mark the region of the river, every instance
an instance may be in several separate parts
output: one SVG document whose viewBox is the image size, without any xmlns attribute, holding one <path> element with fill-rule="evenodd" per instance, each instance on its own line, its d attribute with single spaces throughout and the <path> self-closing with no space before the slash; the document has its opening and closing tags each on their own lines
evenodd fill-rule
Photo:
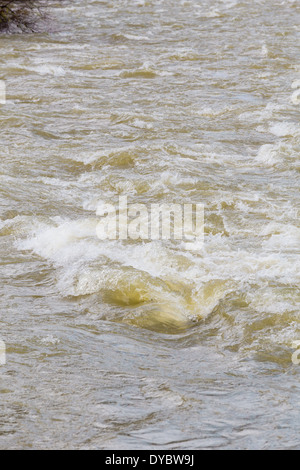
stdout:
<svg viewBox="0 0 300 470">
<path fill-rule="evenodd" d="M 299 108 L 300 99 L 299 2 L 292 0 L 101 0 L 76 0 L 69 3 L 55 3 L 50 10 L 51 33 L 1 35 L 0 79 L 6 84 L 6 103 L 0 106 L 1 139 L 0 144 L 0 335 L 6 346 L 6 364 L 0 367 L 0 448 L 9 449 L 300 449 L 300 366 L 292 357 L 300 337 L 299 301 L 300 297 L 299 151 L 300 147 Z M 179 240 L 100 240 L 96 234 L 99 205 L 117 204 L 121 195 L 133 204 L 204 204 L 206 232 L 202 249 L 190 250 Z"/>
</svg>

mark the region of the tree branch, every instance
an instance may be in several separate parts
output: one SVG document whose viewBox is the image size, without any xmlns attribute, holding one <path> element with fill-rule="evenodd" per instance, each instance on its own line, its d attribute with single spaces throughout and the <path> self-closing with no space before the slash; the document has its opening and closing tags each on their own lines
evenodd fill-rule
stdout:
<svg viewBox="0 0 300 470">
<path fill-rule="evenodd" d="M 34 31 L 36 28 L 37 21 L 42 15 L 42 10 L 46 5 L 48 1 L 42 0 L 0 0 L 0 31 L 8 31 L 13 28 L 24 32 L 27 31 Z"/>
</svg>

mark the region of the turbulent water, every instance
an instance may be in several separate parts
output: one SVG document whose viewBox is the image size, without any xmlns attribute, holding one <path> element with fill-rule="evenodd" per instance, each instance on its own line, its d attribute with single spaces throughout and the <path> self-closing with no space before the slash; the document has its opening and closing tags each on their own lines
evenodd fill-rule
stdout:
<svg viewBox="0 0 300 470">
<path fill-rule="evenodd" d="M 0 335 L 7 348 L 6 365 L 0 367 L 0 448 L 123 449 L 243 449 L 300 448 L 300 367 L 292 362 L 293 342 L 300 340 L 299 293 L 300 268 L 299 179 L 300 128 L 298 123 L 300 98 L 299 1 L 288 0 L 159 0 L 75 1 L 51 8 L 52 33 L 1 36 L 0 79 L 6 82 L 7 102 L 0 106 L 1 135 L 0 150 L 0 290 L 1 300 Z M 127 196 L 130 203 L 203 203 L 205 207 L 205 241 L 202 250 L 188 251 L 180 241 L 99 240 L 96 235 L 97 209 L 102 203 L 118 203 L 119 196 Z"/>
</svg>

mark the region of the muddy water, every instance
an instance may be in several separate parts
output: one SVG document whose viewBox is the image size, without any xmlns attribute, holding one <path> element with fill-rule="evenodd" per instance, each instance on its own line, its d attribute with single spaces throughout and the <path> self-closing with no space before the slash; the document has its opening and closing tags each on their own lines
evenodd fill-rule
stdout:
<svg viewBox="0 0 300 470">
<path fill-rule="evenodd" d="M 53 31 L 49 34 L 1 36 L 0 78 L 6 82 L 7 102 L 1 106 L 0 180 L 1 294 L 0 336 L 6 343 L 7 362 L 0 369 L 0 448 L 178 449 L 227 448 L 299 448 L 300 415 L 299 402 L 299 366 L 292 363 L 293 341 L 300 340 L 299 304 L 300 242 L 299 207 L 299 106 L 300 100 L 299 1 L 159 0 L 78 1 L 51 9 Z M 131 203 L 203 203 L 205 207 L 205 242 L 202 250 L 190 251 L 179 241 L 101 241 L 96 237 L 97 209 L 101 204 L 118 202 L 119 196 L 127 196 Z"/>
</svg>

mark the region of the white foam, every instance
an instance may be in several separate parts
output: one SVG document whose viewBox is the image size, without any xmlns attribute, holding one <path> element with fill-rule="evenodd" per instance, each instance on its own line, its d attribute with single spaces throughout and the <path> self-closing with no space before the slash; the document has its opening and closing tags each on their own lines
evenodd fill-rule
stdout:
<svg viewBox="0 0 300 470">
<path fill-rule="evenodd" d="M 291 87 L 292 89 L 296 89 L 300 88 L 300 79 L 297 80 L 296 80 L 292 83 Z"/>
<path fill-rule="evenodd" d="M 44 337 L 41 339 L 41 343 L 48 345 L 56 345 L 60 343 L 60 340 L 52 335 L 47 335 L 49 336 Z"/>
<path fill-rule="evenodd" d="M 63 265 L 67 262 L 71 262 L 82 257 L 85 252 L 83 259 L 86 258 L 86 247 L 85 243 L 78 243 L 88 237 L 95 237 L 95 232 L 97 221 L 89 219 L 74 221 L 62 221 L 58 217 L 52 226 L 41 224 L 36 228 L 31 236 L 25 240 L 19 241 L 18 246 L 20 249 L 33 251 L 39 255 L 54 262 L 58 265 Z M 74 250 L 74 244 L 77 244 L 76 250 Z"/>
<path fill-rule="evenodd" d="M 40 65 L 27 67 L 24 68 L 27 70 L 35 72 L 41 75 L 49 75 L 58 76 L 58 77 L 66 75 L 66 71 L 63 67 L 55 65 L 45 64 Z"/>
<path fill-rule="evenodd" d="M 292 104 L 296 105 L 300 104 L 300 89 L 297 89 L 291 96 L 290 100 Z"/>
<path fill-rule="evenodd" d="M 261 54 L 263 57 L 267 57 L 269 55 L 269 51 L 268 47 L 264 44 L 261 49 Z"/>
<path fill-rule="evenodd" d="M 275 135 L 279 137 L 293 136 L 298 134 L 300 129 L 299 126 L 293 123 L 287 122 L 281 122 L 270 126 L 270 132 Z"/>
<path fill-rule="evenodd" d="M 237 292 L 250 282 L 256 282 L 261 285 L 268 280 L 276 278 L 278 283 L 299 282 L 300 270 L 300 258 L 294 255 L 300 241 L 300 229 L 295 226 L 280 224 L 268 224 L 260 233 L 262 253 L 236 249 L 230 239 L 219 234 L 207 236 L 203 249 L 196 256 L 194 252 L 187 252 L 179 242 L 176 246 L 171 242 L 156 242 L 127 244 L 117 241 L 99 241 L 96 236 L 97 219 L 87 219 L 74 221 L 55 218 L 50 224 L 36 223 L 32 234 L 27 226 L 28 238 L 17 242 L 18 249 L 32 250 L 58 267 L 58 287 L 62 295 L 72 295 L 77 296 L 93 294 L 99 292 L 111 292 L 112 298 L 129 305 L 132 302 L 155 303 L 163 316 L 179 321 L 202 317 L 211 313 L 230 292 Z M 293 264 L 289 258 L 288 253 L 293 253 Z"/>
<path fill-rule="evenodd" d="M 278 156 L 278 145 L 266 144 L 260 148 L 258 153 L 256 157 L 256 161 L 263 164 L 267 166 L 272 166 L 279 162 L 281 160 Z"/>
<path fill-rule="evenodd" d="M 148 41 L 151 39 L 147 36 L 139 35 L 128 34 L 128 33 L 124 35 L 124 37 L 130 40 L 141 41 Z"/>
<path fill-rule="evenodd" d="M 271 236 L 271 237 L 262 244 L 264 250 L 269 251 L 294 251 L 300 248 L 300 228 L 293 226 L 290 224 L 285 225 L 276 223 L 273 223 L 268 225 L 265 229 L 262 234 Z"/>
</svg>

